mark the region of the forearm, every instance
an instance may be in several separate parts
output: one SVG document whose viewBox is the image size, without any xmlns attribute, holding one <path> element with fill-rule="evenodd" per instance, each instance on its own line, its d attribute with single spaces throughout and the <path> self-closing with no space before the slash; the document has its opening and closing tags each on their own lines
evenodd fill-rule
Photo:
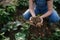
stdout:
<svg viewBox="0 0 60 40">
<path fill-rule="evenodd" d="M 35 15 L 34 9 L 34 5 L 33 0 L 29 0 L 29 10 L 32 16 L 34 17 Z"/>
<path fill-rule="evenodd" d="M 52 10 L 51 10 L 49 11 L 48 11 L 40 17 L 45 18 L 51 15 L 52 14 Z"/>
<path fill-rule="evenodd" d="M 44 18 L 47 17 L 50 15 L 51 15 L 53 8 L 53 0 L 49 0 L 48 2 L 47 0 L 48 11 L 40 17 Z"/>
<path fill-rule="evenodd" d="M 35 15 L 35 13 L 33 9 L 29 9 L 30 12 L 33 18 Z"/>
</svg>

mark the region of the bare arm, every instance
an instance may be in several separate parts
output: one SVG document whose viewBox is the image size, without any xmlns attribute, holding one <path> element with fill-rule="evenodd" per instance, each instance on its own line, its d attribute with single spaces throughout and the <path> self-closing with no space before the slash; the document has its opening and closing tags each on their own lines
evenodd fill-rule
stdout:
<svg viewBox="0 0 60 40">
<path fill-rule="evenodd" d="M 33 18 L 34 16 L 35 18 L 34 6 L 33 0 L 29 0 L 29 10 Z"/>
<path fill-rule="evenodd" d="M 53 8 L 53 0 L 49 0 L 48 2 L 47 0 L 48 10 L 45 14 L 44 13 L 41 17 L 43 18 L 48 17 L 50 15 L 51 15 Z"/>
</svg>

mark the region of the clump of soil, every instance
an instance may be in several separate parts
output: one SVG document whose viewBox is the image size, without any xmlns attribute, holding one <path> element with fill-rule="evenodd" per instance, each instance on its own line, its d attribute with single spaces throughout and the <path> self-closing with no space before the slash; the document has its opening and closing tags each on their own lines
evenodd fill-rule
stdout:
<svg viewBox="0 0 60 40">
<path fill-rule="evenodd" d="M 39 16 L 35 16 L 37 17 L 32 17 L 30 21 L 29 20 L 30 24 L 31 25 L 32 25 L 36 27 L 40 27 L 44 24 L 41 23 L 41 18 L 40 20 Z"/>
<path fill-rule="evenodd" d="M 42 26 L 41 22 L 41 18 L 40 20 L 39 16 L 32 18 L 31 22 L 30 20 L 30 25 L 31 25 L 29 29 L 29 33 L 30 31 L 29 35 L 28 40 L 33 40 L 33 38 L 38 38 L 39 37 L 44 38 L 42 37 L 47 37 L 51 36 L 52 32 L 51 26 L 49 26 L 48 18 L 46 19 L 44 19 L 43 24 Z M 40 23 L 39 24 L 39 25 L 36 24 Z"/>
</svg>

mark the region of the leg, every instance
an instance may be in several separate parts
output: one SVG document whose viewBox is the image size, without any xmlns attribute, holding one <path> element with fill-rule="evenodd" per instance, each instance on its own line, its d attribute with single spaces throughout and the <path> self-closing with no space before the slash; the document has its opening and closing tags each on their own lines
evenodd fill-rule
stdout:
<svg viewBox="0 0 60 40">
<path fill-rule="evenodd" d="M 23 13 L 23 18 L 27 20 L 30 20 L 28 19 L 32 16 L 31 15 L 29 11 L 29 8 L 28 11 L 27 9 L 25 13 Z"/>
<path fill-rule="evenodd" d="M 29 9 L 24 13 L 23 14 L 23 18 L 27 20 L 30 20 L 28 19 L 32 16 L 31 15 L 29 11 Z M 40 11 L 36 8 L 35 11 L 36 16 Z"/>
<path fill-rule="evenodd" d="M 54 9 L 52 13 L 49 17 L 49 22 L 53 22 L 54 23 L 59 22 L 60 18 L 56 11 Z"/>
</svg>

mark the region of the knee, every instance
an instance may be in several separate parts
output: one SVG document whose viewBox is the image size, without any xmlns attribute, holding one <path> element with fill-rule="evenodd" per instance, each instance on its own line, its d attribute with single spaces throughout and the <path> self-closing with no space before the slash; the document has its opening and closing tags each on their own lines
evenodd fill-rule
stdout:
<svg viewBox="0 0 60 40">
<path fill-rule="evenodd" d="M 23 12 L 23 17 L 25 20 L 29 20 L 29 19 L 31 15 L 29 11 L 29 8 L 24 14 Z"/>
<path fill-rule="evenodd" d="M 55 23 L 59 22 L 60 19 L 58 18 L 57 18 L 52 21 Z"/>
<path fill-rule="evenodd" d="M 54 23 L 59 22 L 60 18 L 57 12 L 55 10 L 54 15 L 56 16 L 53 16 L 53 22 L 56 22 Z"/>
<path fill-rule="evenodd" d="M 57 18 L 53 18 L 48 21 L 55 23 L 59 22 L 60 18 L 60 17 L 55 17 Z"/>
<path fill-rule="evenodd" d="M 29 20 L 28 16 L 25 14 L 23 14 L 23 17 L 25 20 Z"/>
<path fill-rule="evenodd" d="M 49 17 L 50 18 L 49 21 L 51 22 L 55 22 L 53 23 L 59 22 L 60 18 L 58 14 L 54 9 L 52 13 Z"/>
</svg>

